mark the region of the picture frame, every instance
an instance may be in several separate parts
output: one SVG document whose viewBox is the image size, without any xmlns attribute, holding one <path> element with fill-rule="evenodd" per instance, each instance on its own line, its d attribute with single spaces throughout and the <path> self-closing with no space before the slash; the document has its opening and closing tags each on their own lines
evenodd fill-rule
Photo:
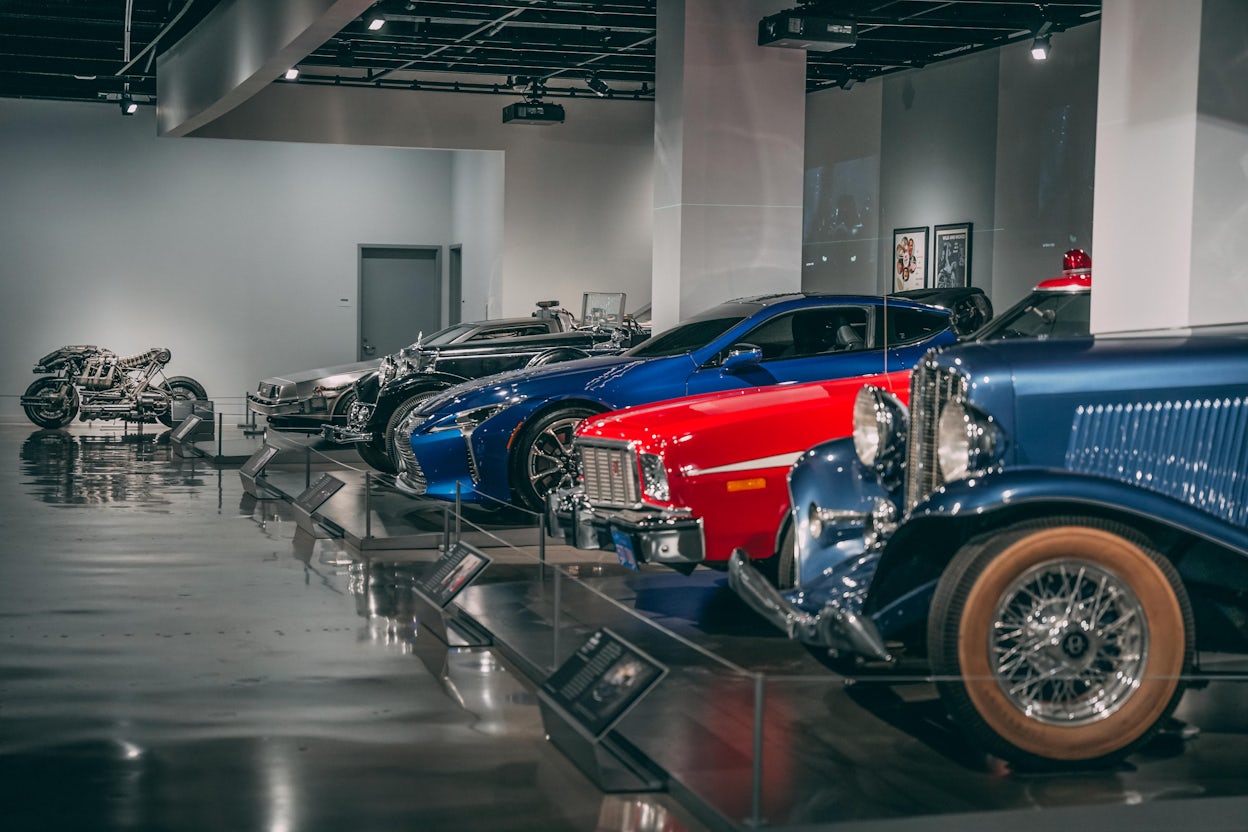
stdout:
<svg viewBox="0 0 1248 832">
<path fill-rule="evenodd" d="M 926 287 L 927 279 L 927 247 L 929 230 L 928 226 L 894 229 L 891 265 L 894 292 Z"/>
<path fill-rule="evenodd" d="M 961 287 L 969 287 L 971 282 L 972 224 L 971 222 L 936 225 L 934 229 L 932 254 L 933 266 L 931 284 L 932 288 Z"/>
</svg>

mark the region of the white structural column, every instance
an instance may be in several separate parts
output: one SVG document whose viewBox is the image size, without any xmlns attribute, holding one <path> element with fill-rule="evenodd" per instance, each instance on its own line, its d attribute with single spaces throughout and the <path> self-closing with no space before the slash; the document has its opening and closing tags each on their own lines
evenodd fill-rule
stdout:
<svg viewBox="0 0 1248 832">
<path fill-rule="evenodd" d="M 654 220 L 652 315 L 656 333 L 721 301 L 735 297 L 799 289 L 801 280 L 801 236 L 805 115 L 805 52 L 757 45 L 758 19 L 794 4 L 767 0 L 659 0 L 657 7 Z"/>
<path fill-rule="evenodd" d="M 1248 4 L 1238 0 L 1104 0 L 1099 80 L 1093 238 L 1094 281 L 1092 331 L 1105 332 L 1248 321 L 1248 260 L 1242 255 L 1243 241 L 1248 238 L 1248 97 L 1248 64 L 1242 60 L 1243 43 L 1248 42 Z"/>
</svg>

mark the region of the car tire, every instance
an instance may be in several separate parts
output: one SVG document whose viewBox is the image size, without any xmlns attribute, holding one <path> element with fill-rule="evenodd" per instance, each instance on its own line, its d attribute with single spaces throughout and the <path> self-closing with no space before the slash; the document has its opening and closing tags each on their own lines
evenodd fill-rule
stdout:
<svg viewBox="0 0 1248 832">
<path fill-rule="evenodd" d="M 1020 524 L 972 539 L 959 550 L 940 578 L 928 619 L 928 649 L 940 696 L 955 722 L 989 752 L 1020 765 L 1038 769 L 1121 757 L 1151 738 L 1181 699 L 1194 645 L 1194 622 L 1189 601 L 1174 566 L 1135 531 L 1119 524 L 1085 518 L 1052 518 Z"/>
<path fill-rule="evenodd" d="M 759 569 L 768 580 L 781 591 L 793 588 L 797 584 L 796 563 L 796 536 L 791 518 L 787 517 L 782 521 L 783 529 L 777 551 L 771 556 L 758 562 Z"/>
<path fill-rule="evenodd" d="M 537 512 L 544 511 L 546 496 L 557 488 L 574 486 L 579 469 L 579 459 L 572 449 L 572 440 L 576 429 L 586 418 L 596 415 L 597 411 L 581 406 L 554 409 L 539 415 L 525 426 L 511 452 L 512 494 L 524 507 Z"/>
<path fill-rule="evenodd" d="M 436 389 L 423 391 L 412 396 L 400 403 L 392 413 L 387 422 L 383 437 L 385 452 L 393 473 L 401 474 L 403 469 L 403 452 L 397 445 L 400 435 L 399 429 L 408 416 L 415 411 L 428 399 L 440 391 Z"/>
<path fill-rule="evenodd" d="M 382 448 L 378 446 L 382 444 L 380 440 L 375 439 L 368 442 L 360 442 L 355 445 L 355 449 L 363 461 L 371 467 L 381 472 L 391 474 L 396 473 L 389 454 Z"/>
<path fill-rule="evenodd" d="M 352 405 L 358 401 L 358 397 L 355 389 L 349 389 L 336 399 L 331 417 L 331 422 L 345 423 Z"/>
</svg>

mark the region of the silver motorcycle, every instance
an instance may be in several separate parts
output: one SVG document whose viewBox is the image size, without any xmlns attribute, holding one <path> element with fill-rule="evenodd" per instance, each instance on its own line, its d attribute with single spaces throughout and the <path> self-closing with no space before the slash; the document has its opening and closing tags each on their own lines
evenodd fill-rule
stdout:
<svg viewBox="0 0 1248 832">
<path fill-rule="evenodd" d="M 131 422 L 150 422 L 157 420 L 172 427 L 172 403 L 176 400 L 200 400 L 208 398 L 203 386 L 194 379 L 183 376 L 164 376 L 164 367 L 172 358 L 168 348 L 153 348 L 131 356 L 119 356 L 111 351 L 90 345 L 73 345 L 59 348 L 40 359 L 32 372 L 44 375 L 29 386 L 21 398 L 21 404 L 28 418 L 40 427 L 54 429 L 63 427 L 77 417 L 84 421 L 98 419 L 119 419 Z"/>
</svg>

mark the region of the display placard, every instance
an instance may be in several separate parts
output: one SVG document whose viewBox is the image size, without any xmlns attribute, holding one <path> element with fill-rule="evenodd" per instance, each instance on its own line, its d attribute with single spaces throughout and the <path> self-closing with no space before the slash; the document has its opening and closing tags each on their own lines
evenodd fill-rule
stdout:
<svg viewBox="0 0 1248 832">
<path fill-rule="evenodd" d="M 456 543 L 437 560 L 433 563 L 416 588 L 434 605 L 443 609 L 484 570 L 492 560 L 475 547 L 461 541 Z"/>
<path fill-rule="evenodd" d="M 203 420 L 197 415 L 190 415 L 179 424 L 170 434 L 171 440 L 177 442 L 184 442 L 196 429 Z"/>
<path fill-rule="evenodd" d="M 314 512 L 327 500 L 343 487 L 344 482 L 326 473 L 311 484 L 295 498 L 294 504 L 302 508 L 310 514 Z"/>
<path fill-rule="evenodd" d="M 581 648 L 552 673 L 542 685 L 541 691 L 561 710 L 576 721 L 596 739 L 605 734 L 667 673 L 667 669 L 652 658 L 605 628 L 594 633 Z"/>
<path fill-rule="evenodd" d="M 241 474 L 250 477 L 255 478 L 261 475 L 262 471 L 278 452 L 278 448 L 266 444 L 259 450 L 254 453 L 239 469 Z"/>
</svg>

